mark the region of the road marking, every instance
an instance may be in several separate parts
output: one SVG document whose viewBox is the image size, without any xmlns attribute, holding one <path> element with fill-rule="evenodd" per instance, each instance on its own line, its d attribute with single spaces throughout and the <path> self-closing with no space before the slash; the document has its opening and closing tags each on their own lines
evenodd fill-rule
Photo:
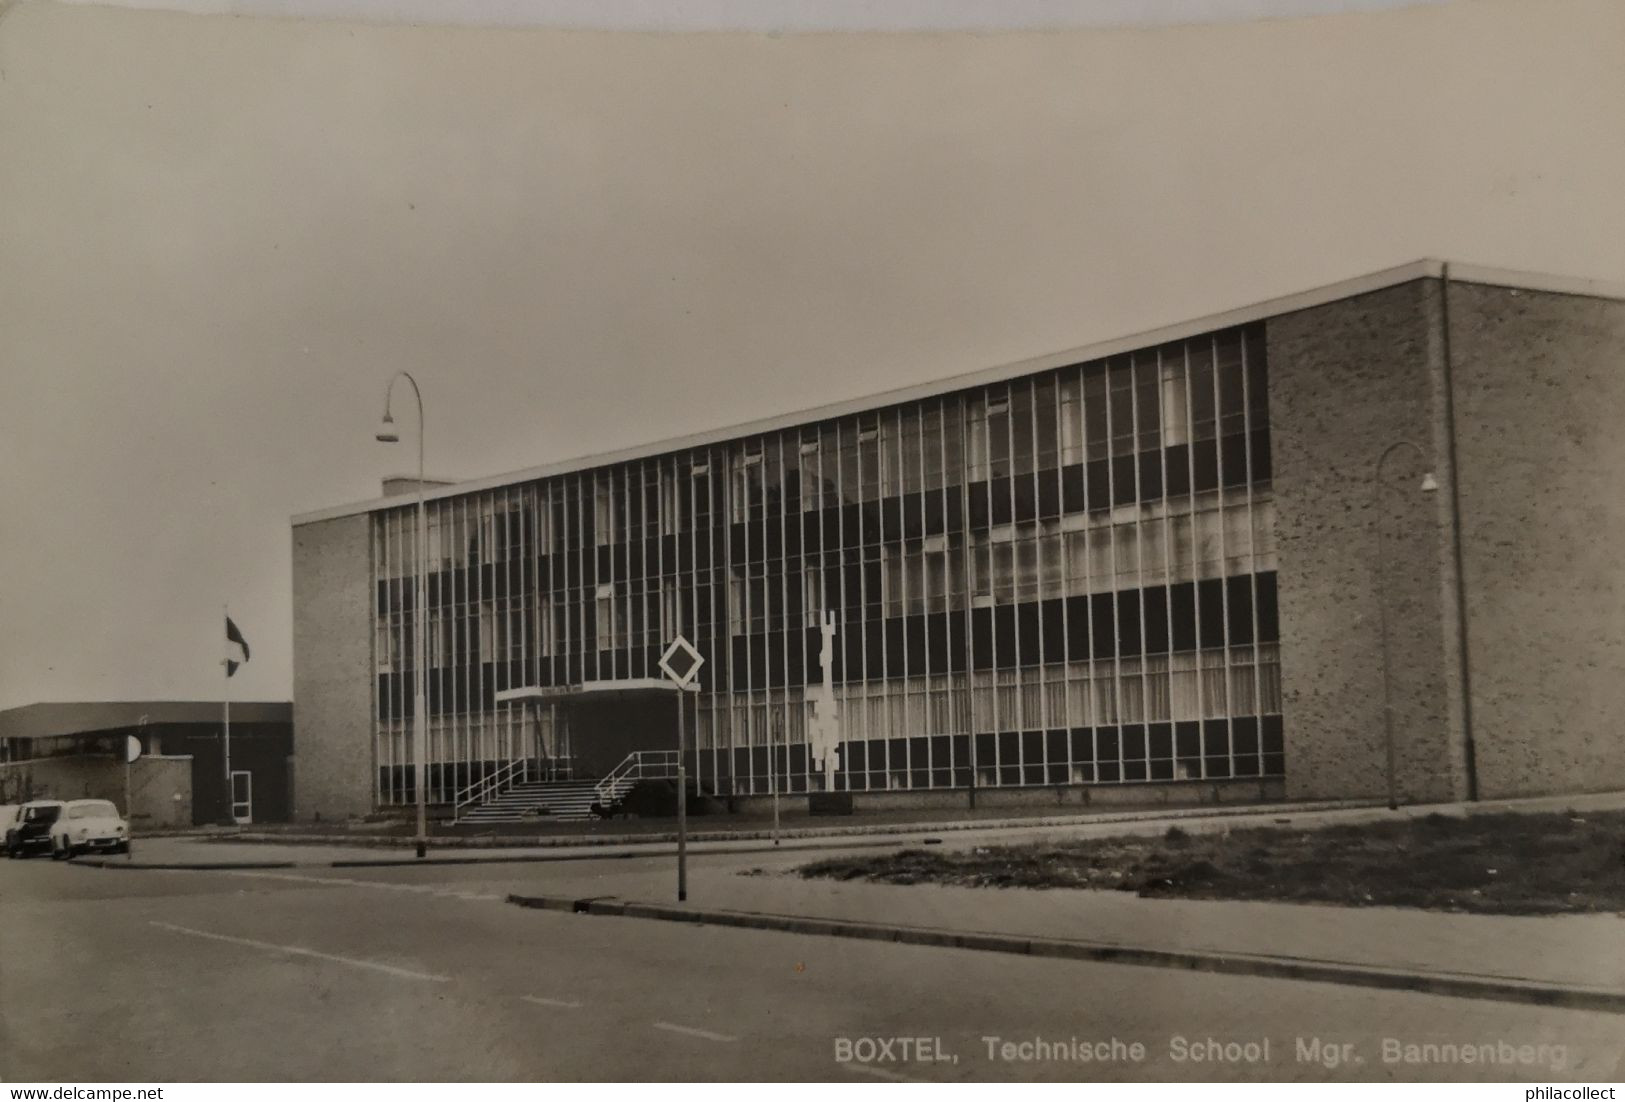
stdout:
<svg viewBox="0 0 1625 1102">
<path fill-rule="evenodd" d="M 735 1042 L 739 1038 L 732 1036 L 692 1027 L 661 1021 L 652 1022 L 653 1027 L 671 1032 L 687 1035 L 718 1042 Z"/>
<path fill-rule="evenodd" d="M 538 1005 L 565 1008 L 580 1008 L 583 1004 L 576 1001 L 563 1000 L 529 995 L 522 995 L 521 1000 Z"/>
<path fill-rule="evenodd" d="M 174 932 L 270 951 L 303 956 L 379 971 L 402 978 L 439 982 L 450 982 L 450 977 L 425 973 L 386 964 L 331 954 L 296 946 L 285 946 L 251 939 L 199 930 L 159 921 L 150 921 L 151 925 Z"/>
<path fill-rule="evenodd" d="M 925 1080 L 913 1078 L 897 1073 L 878 1068 L 860 1064 L 848 1063 L 843 1063 L 839 1065 L 847 1072 L 855 1074 L 862 1074 L 890 1081 L 917 1083 L 927 1082 Z"/>
</svg>

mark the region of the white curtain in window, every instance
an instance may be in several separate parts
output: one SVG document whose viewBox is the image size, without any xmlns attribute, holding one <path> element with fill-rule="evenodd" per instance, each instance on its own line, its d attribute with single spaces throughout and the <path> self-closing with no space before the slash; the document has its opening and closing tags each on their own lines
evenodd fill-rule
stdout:
<svg viewBox="0 0 1625 1102">
<path fill-rule="evenodd" d="M 1259 715 L 1281 714 L 1282 710 L 1280 668 L 1278 660 L 1266 662 L 1261 659 L 1259 666 Z"/>
<path fill-rule="evenodd" d="M 1200 688 L 1193 654 L 1177 654 L 1169 656 L 1169 718 L 1174 721 L 1194 720 L 1201 717 Z"/>
<path fill-rule="evenodd" d="M 1146 670 L 1144 679 L 1145 697 L 1145 722 L 1168 722 L 1172 719 L 1170 693 L 1169 660 L 1167 656 L 1148 656 L 1144 660 Z"/>
</svg>

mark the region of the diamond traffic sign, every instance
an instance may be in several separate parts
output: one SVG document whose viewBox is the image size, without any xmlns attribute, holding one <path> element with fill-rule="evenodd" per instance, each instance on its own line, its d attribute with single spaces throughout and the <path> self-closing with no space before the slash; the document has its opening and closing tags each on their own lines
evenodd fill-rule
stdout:
<svg viewBox="0 0 1625 1102">
<path fill-rule="evenodd" d="M 672 641 L 660 659 L 658 664 L 667 677 L 680 688 L 687 689 L 693 684 L 705 660 L 693 645 L 681 635 L 677 635 Z"/>
</svg>

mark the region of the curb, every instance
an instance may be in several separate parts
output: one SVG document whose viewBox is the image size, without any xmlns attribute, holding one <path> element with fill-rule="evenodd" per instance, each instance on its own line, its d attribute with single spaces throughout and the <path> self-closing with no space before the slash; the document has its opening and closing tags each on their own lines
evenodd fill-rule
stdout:
<svg viewBox="0 0 1625 1102">
<path fill-rule="evenodd" d="M 838 937 L 1102 963 L 1145 966 L 1214 973 L 1288 979 L 1625 1014 L 1625 991 L 1447 972 L 1408 971 L 1329 960 L 1143 947 L 1101 942 L 875 923 L 851 920 L 622 901 L 604 897 L 581 898 L 508 895 L 507 902 L 521 907 L 561 912 L 758 929 L 818 936 Z"/>
<path fill-rule="evenodd" d="M 1269 802 L 1153 808 L 1000 819 L 878 824 L 829 828 L 803 827 L 780 830 L 779 838 L 794 840 L 860 838 L 864 836 L 1081 826 L 1129 822 L 1217 818 L 1268 814 L 1289 815 L 1378 808 L 1385 805 L 1379 798 L 1296 802 Z M 658 833 L 581 836 L 563 834 L 543 835 L 447 836 L 433 840 L 441 848 L 553 848 L 676 843 L 676 831 Z M 416 839 L 402 836 L 294 835 L 254 832 L 208 837 L 226 843 L 305 845 L 343 845 L 360 848 L 410 848 Z M 689 832 L 688 842 L 770 841 L 774 834 L 768 829 Z"/>
<path fill-rule="evenodd" d="M 188 863 L 152 863 L 99 858 L 77 858 L 71 863 L 84 867 L 177 871 L 222 871 L 248 869 L 422 867 L 624 860 L 675 856 L 676 848 L 652 850 L 548 854 L 408 857 L 357 858 L 307 862 L 285 861 L 210 862 Z M 892 848 L 907 844 L 928 845 L 940 843 L 940 839 L 926 838 L 913 843 L 875 840 L 846 842 L 835 844 L 810 842 L 799 845 L 740 846 L 699 851 L 700 855 L 802 852 L 834 849 Z"/>
<path fill-rule="evenodd" d="M 293 861 L 245 862 L 179 863 L 153 863 L 126 861 L 98 858 L 78 858 L 69 864 L 84 867 L 149 871 L 218 871 L 240 869 L 281 869 L 300 867 Z"/>
<path fill-rule="evenodd" d="M 668 849 L 555 854 L 499 855 L 459 857 L 348 859 L 314 864 L 325 867 L 407 867 L 429 865 L 454 865 L 618 860 L 675 856 L 676 852 L 674 840 Z M 757 845 L 711 848 L 695 852 L 697 856 L 724 854 L 778 853 L 837 849 L 894 848 L 900 845 L 924 845 L 940 843 L 940 839 L 930 838 L 911 842 L 891 840 L 863 840 L 847 842 L 841 839 L 824 839 L 797 845 Z"/>
</svg>

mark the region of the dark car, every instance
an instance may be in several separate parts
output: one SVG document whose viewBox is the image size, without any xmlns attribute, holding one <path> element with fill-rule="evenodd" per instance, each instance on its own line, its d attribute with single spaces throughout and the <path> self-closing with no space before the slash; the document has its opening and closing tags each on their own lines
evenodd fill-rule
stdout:
<svg viewBox="0 0 1625 1102">
<path fill-rule="evenodd" d="M 6 855 L 10 858 L 22 858 L 37 853 L 50 853 L 53 846 L 52 829 L 65 806 L 62 801 L 50 800 L 39 800 L 22 805 L 14 825 L 7 830 L 5 838 Z"/>
</svg>

